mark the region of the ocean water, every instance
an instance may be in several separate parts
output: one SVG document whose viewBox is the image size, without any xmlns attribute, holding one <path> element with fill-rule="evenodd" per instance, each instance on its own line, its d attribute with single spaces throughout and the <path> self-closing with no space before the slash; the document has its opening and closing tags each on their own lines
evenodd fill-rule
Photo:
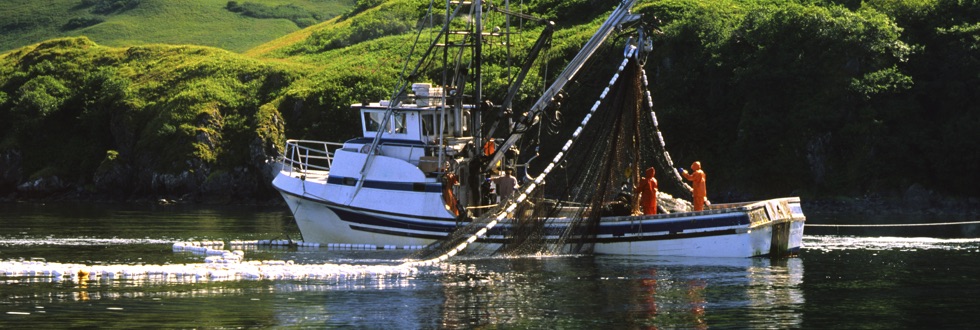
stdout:
<svg viewBox="0 0 980 330">
<path fill-rule="evenodd" d="M 401 249 L 352 250 L 327 247 L 239 246 L 242 262 L 282 272 L 257 278 L 210 278 L 192 272 L 175 277 L 176 270 L 203 264 L 217 256 L 174 248 L 174 242 L 223 242 L 228 250 L 230 242 L 301 238 L 287 210 L 274 207 L 226 207 L 0 203 L 0 328 L 267 328 L 271 327 L 405 329 L 463 328 L 578 329 L 613 328 L 801 328 L 824 329 L 865 328 L 973 328 L 980 324 L 980 239 L 971 236 L 975 229 L 962 226 L 873 229 L 819 227 L 807 228 L 801 255 L 791 259 L 689 258 L 639 256 L 532 256 L 504 258 L 460 256 L 438 265 L 407 269 L 397 266 L 414 251 Z M 44 265 L 76 265 L 117 275 L 63 280 L 37 273 L 29 276 L 11 271 L 14 265 Z M 808 223 L 886 223 L 890 220 L 823 214 L 808 217 Z M 126 276 L 130 269 L 163 269 L 171 274 L 149 278 Z M 233 272 L 240 262 L 221 266 Z M 973 219 L 942 219 L 951 222 Z"/>
</svg>

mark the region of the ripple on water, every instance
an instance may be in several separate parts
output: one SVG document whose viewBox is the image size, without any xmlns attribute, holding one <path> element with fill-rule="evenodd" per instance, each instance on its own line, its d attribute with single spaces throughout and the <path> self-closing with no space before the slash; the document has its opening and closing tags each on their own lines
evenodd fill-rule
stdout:
<svg viewBox="0 0 980 330">
<path fill-rule="evenodd" d="M 860 250 L 871 250 L 875 251 L 886 250 L 948 250 L 967 251 L 980 249 L 980 238 L 941 238 L 919 237 L 880 237 L 807 235 L 803 237 L 804 249 L 808 250 L 825 251 Z"/>
</svg>

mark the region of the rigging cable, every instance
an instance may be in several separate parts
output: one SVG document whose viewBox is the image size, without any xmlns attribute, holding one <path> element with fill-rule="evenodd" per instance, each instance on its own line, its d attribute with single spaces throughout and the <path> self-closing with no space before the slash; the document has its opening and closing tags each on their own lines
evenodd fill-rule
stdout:
<svg viewBox="0 0 980 330">
<path fill-rule="evenodd" d="M 444 261 L 462 251 L 479 238 L 483 237 L 500 222 L 505 220 L 509 215 L 513 216 L 516 210 L 532 193 L 538 186 L 543 186 L 545 177 L 566 158 L 566 154 L 578 138 L 606 97 L 610 87 L 614 85 L 620 74 L 628 64 L 630 58 L 636 50 L 636 46 L 628 45 L 624 57 L 617 70 L 607 85 L 586 116 L 582 120 L 579 126 L 572 134 L 561 149 L 554 157 L 548 166 L 530 182 L 526 183 L 519 193 L 493 211 L 482 216 L 479 221 L 472 221 L 466 230 L 457 230 L 455 238 L 451 236 L 447 239 L 429 245 L 425 254 L 420 255 L 418 260 L 409 261 L 403 264 L 407 266 L 419 266 L 430 265 Z"/>
<path fill-rule="evenodd" d="M 949 222 L 937 223 L 924 223 L 902 224 L 807 224 L 804 226 L 811 227 L 908 227 L 931 226 L 965 225 L 974 224 L 980 224 L 980 220 L 976 221 Z"/>
</svg>

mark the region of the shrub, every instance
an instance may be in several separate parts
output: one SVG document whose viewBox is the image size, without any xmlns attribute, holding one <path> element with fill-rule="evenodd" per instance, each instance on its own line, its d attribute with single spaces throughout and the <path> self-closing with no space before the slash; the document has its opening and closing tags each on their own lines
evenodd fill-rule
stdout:
<svg viewBox="0 0 980 330">
<path fill-rule="evenodd" d="M 344 18 L 349 18 L 354 16 L 368 9 L 381 5 L 385 0 L 357 0 L 354 6 L 351 11 L 344 15 Z"/>
<path fill-rule="evenodd" d="M 312 25 L 320 21 L 322 17 L 304 8 L 291 4 L 272 6 L 259 3 L 248 2 L 240 3 L 236 1 L 229 1 L 226 6 L 227 10 L 249 17 L 261 19 L 288 19 L 301 28 Z"/>
<path fill-rule="evenodd" d="M 72 18 L 60 28 L 64 31 L 67 31 L 79 29 L 95 25 L 104 22 L 104 19 L 93 17 L 84 17 L 80 18 Z"/>
<path fill-rule="evenodd" d="M 37 76 L 21 86 L 19 90 L 18 104 L 25 114 L 35 114 L 39 117 L 45 117 L 60 108 L 62 104 L 68 97 L 70 93 L 70 89 L 57 79 L 51 76 Z"/>
<path fill-rule="evenodd" d="M 80 7 L 91 7 L 91 12 L 97 14 L 102 14 L 106 15 L 125 11 L 133 9 L 139 6 L 142 0 L 83 0 Z"/>
</svg>

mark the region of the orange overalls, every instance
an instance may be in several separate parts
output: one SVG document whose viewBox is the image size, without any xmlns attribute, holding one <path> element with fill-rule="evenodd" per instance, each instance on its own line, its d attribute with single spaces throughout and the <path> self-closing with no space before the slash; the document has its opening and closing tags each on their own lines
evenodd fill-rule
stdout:
<svg viewBox="0 0 980 330">
<path fill-rule="evenodd" d="M 483 151 L 485 156 L 490 156 L 494 154 L 496 146 L 494 141 L 492 140 L 494 139 L 488 139 L 484 145 L 483 147 Z"/>
<path fill-rule="evenodd" d="M 637 192 L 640 196 L 640 205 L 644 215 L 651 215 L 657 213 L 657 199 L 658 183 L 654 176 L 655 176 L 655 169 L 651 167 L 645 171 L 645 177 L 641 178 L 637 187 Z"/>
<path fill-rule="evenodd" d="M 444 201 L 448 208 L 455 216 L 459 216 L 459 211 L 457 207 L 457 200 L 454 195 L 453 191 L 453 187 L 458 183 L 458 177 L 452 172 L 448 172 L 444 175 L 443 190 L 443 195 Z"/>
<path fill-rule="evenodd" d="M 701 169 L 700 161 L 695 161 L 690 167 L 694 172 L 689 174 L 686 170 L 682 173 L 686 179 L 692 182 L 693 207 L 695 211 L 703 211 L 706 198 L 706 177 L 705 173 Z"/>
</svg>

